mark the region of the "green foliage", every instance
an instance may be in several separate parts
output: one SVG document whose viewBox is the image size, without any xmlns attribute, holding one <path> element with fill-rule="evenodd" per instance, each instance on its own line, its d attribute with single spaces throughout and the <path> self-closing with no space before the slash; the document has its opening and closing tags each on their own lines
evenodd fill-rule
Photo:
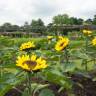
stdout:
<svg viewBox="0 0 96 96">
<path fill-rule="evenodd" d="M 94 15 L 93 22 L 94 25 L 96 25 L 96 15 Z"/>
<path fill-rule="evenodd" d="M 64 90 L 67 90 L 67 92 L 71 91 L 75 84 L 82 87 L 83 86 L 79 83 L 81 82 L 74 82 L 72 79 L 72 75 L 75 75 L 82 76 L 87 79 L 88 78 L 93 79 L 91 80 L 96 81 L 96 76 L 90 77 L 92 76 L 88 73 L 95 70 L 96 70 L 96 47 L 92 45 L 91 41 L 92 39 L 95 35 L 94 34 L 90 37 L 88 37 L 88 41 L 87 50 L 86 47 L 86 38 L 85 36 L 79 37 L 79 39 L 75 38 L 75 40 L 71 39 L 71 38 L 69 35 L 70 41 L 69 46 L 67 46 L 67 54 L 65 48 L 63 51 L 59 52 L 54 49 L 54 48 L 57 41 L 56 35 L 49 43 L 49 41 L 46 37 L 42 38 L 14 38 L 4 37 L 0 37 L 0 43 L 1 47 L 0 52 L 0 96 L 4 96 L 10 89 L 14 88 L 18 85 L 25 85 L 24 92 L 22 92 L 22 96 L 28 96 L 28 90 L 27 86 L 26 81 L 27 72 L 23 71 L 23 70 L 16 67 L 16 59 L 18 55 L 28 54 L 25 52 L 23 52 L 19 51 L 19 48 L 22 43 L 29 41 L 34 41 L 36 45 L 36 49 L 29 53 L 34 53 L 38 56 L 40 56 L 47 60 L 48 68 L 45 69 L 39 72 L 31 74 L 32 78 L 31 86 L 32 92 L 32 94 L 34 94 L 38 93 L 39 95 L 40 96 L 55 96 L 53 91 L 49 89 L 50 84 L 54 84 L 58 86 L 58 92 L 60 92 Z M 32 79 L 36 78 L 37 80 L 37 81 Z M 43 80 L 43 84 L 42 82 Z M 47 80 L 47 84 L 46 82 Z"/>
<path fill-rule="evenodd" d="M 69 16 L 66 14 L 62 15 L 58 15 L 53 17 L 53 23 L 56 24 L 60 24 L 60 25 L 64 24 L 68 25 L 70 21 L 69 20 Z"/>
<path fill-rule="evenodd" d="M 40 92 L 39 96 L 55 96 L 53 92 L 51 91 L 53 90 L 48 89 L 44 89 Z"/>
<path fill-rule="evenodd" d="M 47 70 L 45 73 L 44 71 L 44 74 L 47 80 L 56 84 L 60 85 L 64 88 L 69 89 L 72 87 L 72 82 L 67 78 L 69 77 L 62 75 L 64 74 L 59 71 L 58 72 L 58 68 L 57 70 L 55 69 L 51 70 Z"/>
<path fill-rule="evenodd" d="M 57 24 L 61 25 L 65 24 L 66 25 L 82 25 L 83 23 L 83 19 L 74 17 L 70 17 L 66 14 L 60 14 L 58 15 L 53 17 L 53 24 L 59 25 Z"/>
<path fill-rule="evenodd" d="M 40 19 L 36 20 L 32 20 L 31 25 L 30 24 L 31 30 L 32 32 L 41 33 L 41 34 L 44 33 L 45 29 L 45 27 L 43 21 Z"/>
<path fill-rule="evenodd" d="M 19 70 L 17 71 L 16 69 L 8 68 L 3 68 L 1 69 L 2 73 L 0 76 L 1 77 L 0 80 L 0 96 L 4 96 L 7 92 L 15 86 L 21 83 L 25 80 L 26 74 L 23 72 L 22 74 Z M 0 66 L 0 68 L 1 68 L 1 67 Z"/>
</svg>

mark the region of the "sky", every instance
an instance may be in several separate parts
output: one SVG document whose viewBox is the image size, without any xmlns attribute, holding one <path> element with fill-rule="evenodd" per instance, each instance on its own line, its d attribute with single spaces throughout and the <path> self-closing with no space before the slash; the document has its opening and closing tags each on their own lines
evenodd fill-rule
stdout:
<svg viewBox="0 0 96 96">
<path fill-rule="evenodd" d="M 85 19 L 92 18 L 93 18 L 93 17 L 96 13 L 96 0 L 0 0 L 0 25 L 6 22 L 9 22 L 13 24 L 23 25 L 24 23 L 24 22 L 28 21 L 29 23 L 33 20 L 32 19 L 38 20 L 36 19 L 41 18 L 44 22 L 46 24 L 53 22 L 52 21 L 53 16 L 60 14 L 67 14 L 71 17 L 72 16 Z"/>
</svg>

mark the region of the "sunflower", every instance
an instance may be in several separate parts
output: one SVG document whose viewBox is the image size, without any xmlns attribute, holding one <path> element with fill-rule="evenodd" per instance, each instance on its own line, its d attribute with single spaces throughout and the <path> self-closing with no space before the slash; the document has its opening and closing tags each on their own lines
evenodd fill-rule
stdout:
<svg viewBox="0 0 96 96">
<path fill-rule="evenodd" d="M 53 36 L 47 36 L 47 38 L 48 40 L 52 40 L 53 38 Z"/>
<path fill-rule="evenodd" d="M 62 38 L 61 40 L 57 41 L 56 45 L 55 46 L 55 50 L 60 51 L 64 49 L 69 43 L 69 39 L 67 38 Z"/>
<path fill-rule="evenodd" d="M 83 34 L 89 36 L 92 34 L 92 31 L 88 30 L 83 30 Z"/>
<path fill-rule="evenodd" d="M 65 37 L 62 36 L 58 36 L 58 39 L 61 40 Z"/>
<path fill-rule="evenodd" d="M 20 50 L 22 51 L 28 49 L 35 48 L 35 46 L 34 42 L 32 42 L 28 41 L 30 42 L 24 43 L 20 46 Z"/>
<path fill-rule="evenodd" d="M 44 60 L 43 58 L 39 57 L 38 59 L 36 55 L 33 55 L 29 57 L 29 55 L 23 55 L 20 57 L 19 55 L 16 61 L 16 66 L 20 67 L 25 70 L 30 71 L 36 71 L 40 69 L 43 69 L 47 67 L 46 60 Z"/>
<path fill-rule="evenodd" d="M 92 45 L 95 46 L 96 46 L 96 36 L 92 41 Z"/>
</svg>

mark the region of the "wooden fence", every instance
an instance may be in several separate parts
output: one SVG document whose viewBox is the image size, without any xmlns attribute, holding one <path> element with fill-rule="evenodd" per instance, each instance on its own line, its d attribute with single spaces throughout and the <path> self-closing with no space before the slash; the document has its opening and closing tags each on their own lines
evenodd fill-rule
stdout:
<svg viewBox="0 0 96 96">
<path fill-rule="evenodd" d="M 60 35 L 60 32 L 67 31 L 71 31 L 74 30 L 72 31 L 76 30 L 80 30 L 87 29 L 92 30 L 96 30 L 96 25 L 61 25 L 63 26 L 59 25 L 53 25 L 52 28 L 56 33 L 58 36 L 58 32 Z M 0 35 L 8 36 L 15 37 L 38 37 L 42 35 L 41 33 L 37 33 L 27 32 L 0 32 Z"/>
</svg>

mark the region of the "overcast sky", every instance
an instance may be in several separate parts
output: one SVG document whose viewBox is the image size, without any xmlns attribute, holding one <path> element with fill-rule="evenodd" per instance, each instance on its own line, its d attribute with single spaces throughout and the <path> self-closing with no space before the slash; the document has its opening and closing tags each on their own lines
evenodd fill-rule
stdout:
<svg viewBox="0 0 96 96">
<path fill-rule="evenodd" d="M 0 0 L 0 24 L 3 24 L 5 22 L 11 22 L 13 24 L 17 24 L 21 25 L 24 24 L 25 21 L 28 21 L 30 24 L 30 22 L 32 19 L 36 19 L 40 18 L 47 24 L 51 22 L 54 15 L 67 13 L 70 16 L 78 17 L 79 19 L 79 17 L 84 19 L 89 18 L 93 18 L 93 17 L 96 13 L 96 0 Z"/>
</svg>

